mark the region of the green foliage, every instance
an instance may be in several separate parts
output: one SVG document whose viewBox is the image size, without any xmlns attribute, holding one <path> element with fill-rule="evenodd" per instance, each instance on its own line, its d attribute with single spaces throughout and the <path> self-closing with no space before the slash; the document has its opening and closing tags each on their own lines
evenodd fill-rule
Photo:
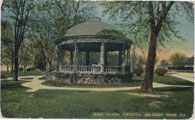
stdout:
<svg viewBox="0 0 195 120">
<path fill-rule="evenodd" d="M 11 27 L 9 23 L 7 22 L 9 21 L 2 21 L 1 24 L 1 44 L 2 42 L 1 47 L 1 59 L 2 65 L 6 65 L 7 67 L 7 71 L 12 62 L 13 48 L 13 35 Z"/>
<path fill-rule="evenodd" d="M 20 47 L 19 60 L 19 64 L 23 66 L 24 67 L 24 71 L 26 71 L 27 66 L 33 65 L 32 64 L 33 60 L 33 56 L 31 52 L 30 54 L 30 49 L 32 49 L 26 42 L 26 40 L 22 45 L 21 49 Z"/>
<path fill-rule="evenodd" d="M 148 6 L 149 2 L 147 1 L 114 1 L 110 2 L 101 2 L 101 5 L 105 7 L 104 15 L 110 14 L 109 15 L 110 19 L 117 20 L 122 20 L 123 22 L 118 24 L 120 28 L 126 36 L 132 40 L 134 41 L 132 42 L 138 46 L 138 47 L 142 49 L 147 47 L 146 44 L 150 39 L 150 24 L 148 24 L 148 21 L 150 21 L 150 18 L 148 14 Z M 167 17 L 163 23 L 161 30 L 158 37 L 158 44 L 159 48 L 161 46 L 165 47 L 165 43 L 171 40 L 176 37 L 177 38 L 183 40 L 183 38 L 178 34 L 178 30 L 175 29 L 175 25 L 178 24 L 175 20 L 176 16 L 182 14 L 186 16 L 188 18 L 193 21 L 193 5 L 187 2 L 175 2 L 173 6 L 168 14 Z M 153 6 L 154 18 L 156 25 L 158 21 L 159 21 L 163 7 L 161 6 L 170 4 L 168 3 L 170 2 L 161 2 L 153 1 L 152 4 Z M 181 8 L 183 9 L 178 9 Z"/>
<path fill-rule="evenodd" d="M 46 61 L 44 57 L 45 56 L 41 56 L 43 55 L 39 53 L 35 55 L 34 61 L 34 65 L 36 68 L 41 70 L 44 71 L 46 70 L 46 62 L 44 61 Z"/>
<path fill-rule="evenodd" d="M 144 59 L 143 56 L 140 56 L 136 54 L 136 50 L 134 45 L 132 52 L 130 60 L 131 62 L 131 68 L 132 70 L 136 70 L 138 68 L 144 68 L 142 67 L 146 64 Z"/>
<path fill-rule="evenodd" d="M 144 61 L 142 56 L 139 56 L 137 66 L 137 68 L 142 68 L 144 64 Z"/>
<path fill-rule="evenodd" d="M 174 53 L 176 54 L 172 54 L 170 57 L 170 61 L 174 67 L 183 67 L 184 65 L 184 63 L 185 55 L 181 53 Z"/>
<path fill-rule="evenodd" d="M 35 13 L 38 14 L 36 18 L 36 21 L 32 27 L 33 31 L 33 35 L 32 38 L 34 41 L 34 48 L 36 49 L 36 53 L 34 54 L 42 54 L 43 58 L 44 61 L 38 63 L 41 68 L 44 68 L 45 64 L 50 67 L 47 68 L 50 70 L 59 65 L 56 63 L 64 63 L 63 59 L 65 50 L 64 52 L 58 45 L 58 49 L 55 42 L 55 40 L 58 38 L 62 36 L 66 33 L 69 28 L 84 21 L 90 16 L 89 11 L 90 13 L 92 9 L 93 11 L 93 5 L 88 6 L 89 3 L 90 5 L 90 2 L 84 1 L 42 1 L 37 4 Z"/>
<path fill-rule="evenodd" d="M 187 60 L 183 63 L 186 65 L 194 65 L 194 57 L 193 56 L 189 58 L 187 58 Z"/>
<path fill-rule="evenodd" d="M 164 76 L 165 73 L 167 73 L 167 70 L 164 68 L 156 68 L 155 73 L 156 73 L 160 76 Z"/>
<path fill-rule="evenodd" d="M 131 68 L 131 70 L 135 70 L 136 68 L 137 57 L 136 50 L 135 46 L 133 46 L 132 51 L 130 58 Z"/>
<path fill-rule="evenodd" d="M 162 67 L 167 68 L 169 65 L 168 61 L 164 60 L 161 60 L 160 65 Z"/>
</svg>

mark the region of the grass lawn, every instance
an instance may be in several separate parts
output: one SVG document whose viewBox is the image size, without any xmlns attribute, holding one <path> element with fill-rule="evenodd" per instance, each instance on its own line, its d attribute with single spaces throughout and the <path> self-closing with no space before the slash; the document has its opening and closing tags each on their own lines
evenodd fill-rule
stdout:
<svg viewBox="0 0 195 120">
<path fill-rule="evenodd" d="M 29 71 L 31 72 L 25 72 L 19 71 L 18 74 L 18 76 L 22 76 L 35 75 L 43 75 L 45 73 L 41 72 L 35 72 Z M 1 75 L 4 76 L 11 76 L 11 72 L 10 71 L 6 72 L 8 71 L 1 71 Z"/>
<path fill-rule="evenodd" d="M 156 95 L 157 94 L 162 95 L 162 96 L 158 98 L 152 97 L 147 97 L 131 95 L 127 93 L 135 93 L 142 94 L 137 90 L 128 91 L 112 92 L 103 92 L 81 91 L 55 90 L 39 90 L 35 92 L 26 92 L 27 88 L 21 86 L 22 81 L 15 82 L 13 81 L 9 81 L 5 82 L 2 82 L 1 101 L 1 108 L 3 117 L 13 118 L 37 118 L 41 117 L 46 118 L 171 118 L 175 119 L 180 118 L 190 118 L 192 114 L 193 104 L 193 87 L 187 88 L 177 88 L 173 87 L 154 89 Z M 154 117 L 160 115 L 160 117 Z"/>
<path fill-rule="evenodd" d="M 156 82 L 165 84 L 176 85 L 185 85 L 194 86 L 194 83 L 189 81 L 184 80 L 176 77 L 167 75 L 163 76 L 160 76 L 154 75 L 154 77 L 153 81 Z M 136 76 L 135 75 L 134 80 L 142 80 L 143 81 L 144 80 L 144 76 L 138 76 L 140 77 Z"/>
</svg>

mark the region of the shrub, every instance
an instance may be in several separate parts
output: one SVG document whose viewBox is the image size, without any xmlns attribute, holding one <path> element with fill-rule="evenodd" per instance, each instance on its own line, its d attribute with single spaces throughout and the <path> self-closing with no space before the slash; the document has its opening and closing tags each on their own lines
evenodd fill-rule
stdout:
<svg viewBox="0 0 195 120">
<path fill-rule="evenodd" d="M 35 71 L 35 68 L 33 67 L 31 67 L 26 70 L 28 71 Z"/>
<path fill-rule="evenodd" d="M 168 71 L 164 68 L 158 68 L 155 70 L 155 74 L 156 73 L 160 76 L 162 76 Z"/>
<path fill-rule="evenodd" d="M 23 71 L 23 68 L 21 67 L 20 66 L 19 71 Z"/>
<path fill-rule="evenodd" d="M 135 69 L 134 72 L 136 75 L 137 76 L 141 76 L 142 72 L 143 74 L 143 69 L 141 68 L 137 68 L 139 69 Z"/>
</svg>

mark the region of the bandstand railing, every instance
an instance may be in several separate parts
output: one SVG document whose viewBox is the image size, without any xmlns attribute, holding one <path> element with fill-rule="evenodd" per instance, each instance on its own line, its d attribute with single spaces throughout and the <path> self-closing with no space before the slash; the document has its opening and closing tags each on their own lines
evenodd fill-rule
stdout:
<svg viewBox="0 0 195 120">
<path fill-rule="evenodd" d="M 106 72 L 121 72 L 122 68 L 123 67 L 117 66 L 106 66 L 105 71 Z"/>
<path fill-rule="evenodd" d="M 85 65 L 81 65 L 77 66 L 77 68 L 73 65 L 69 65 L 71 66 L 63 66 L 61 67 L 61 71 L 70 72 L 75 72 L 73 71 L 82 72 L 101 72 L 101 66 L 97 65 L 90 65 L 92 66 Z M 118 66 L 105 66 L 105 72 L 121 72 L 122 67 Z"/>
</svg>

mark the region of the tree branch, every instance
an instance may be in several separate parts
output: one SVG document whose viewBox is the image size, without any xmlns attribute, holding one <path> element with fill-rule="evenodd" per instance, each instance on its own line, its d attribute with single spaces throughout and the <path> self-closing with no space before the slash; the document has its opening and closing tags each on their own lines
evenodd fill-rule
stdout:
<svg viewBox="0 0 195 120">
<path fill-rule="evenodd" d="M 170 3 L 166 6 L 165 4 L 162 4 L 162 10 L 158 21 L 156 27 L 155 32 L 158 34 L 159 33 L 162 26 L 162 23 L 165 19 L 168 13 L 174 2 L 175 1 L 173 1 L 169 2 Z"/>
<path fill-rule="evenodd" d="M 155 28 L 155 23 L 154 16 L 153 5 L 152 1 L 149 1 L 148 4 L 147 8 L 148 7 L 149 18 L 150 16 L 149 20 L 150 19 L 151 28 Z"/>
</svg>

